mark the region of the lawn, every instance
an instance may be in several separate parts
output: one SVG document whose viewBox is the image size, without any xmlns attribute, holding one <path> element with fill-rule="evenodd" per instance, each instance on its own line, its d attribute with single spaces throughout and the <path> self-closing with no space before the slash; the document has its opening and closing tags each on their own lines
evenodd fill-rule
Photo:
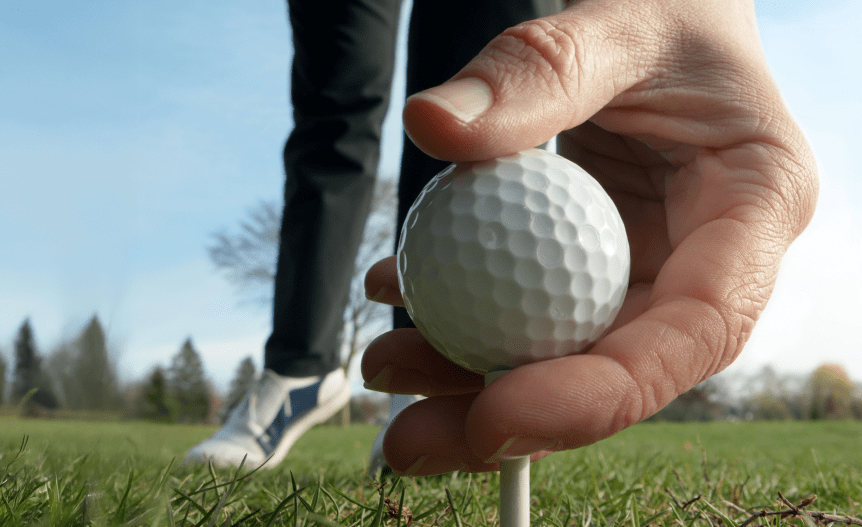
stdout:
<svg viewBox="0 0 862 527">
<path fill-rule="evenodd" d="M 131 422 L 82 422 L 55 420 L 23 420 L 6 416 L 0 419 L 0 526 L 39 525 L 185 525 L 335 525 L 352 526 L 403 525 L 480 526 L 496 524 L 496 474 L 459 474 L 376 483 L 364 470 L 376 427 L 317 427 L 304 436 L 276 470 L 228 470 L 185 464 L 182 453 L 212 432 L 213 428 Z M 761 422 L 688 424 L 644 423 L 590 447 L 554 455 L 532 466 L 532 525 L 672 525 L 715 526 L 768 525 L 826 525 L 832 516 L 862 518 L 862 422 Z M 783 510 L 796 512 L 795 517 L 756 516 Z M 818 499 L 800 509 L 792 508 L 815 495 Z M 779 492 L 788 502 L 779 502 Z"/>
</svg>

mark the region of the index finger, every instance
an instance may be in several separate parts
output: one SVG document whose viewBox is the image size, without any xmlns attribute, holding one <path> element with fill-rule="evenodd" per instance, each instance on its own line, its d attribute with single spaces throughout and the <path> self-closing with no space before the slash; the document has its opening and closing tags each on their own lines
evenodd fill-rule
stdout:
<svg viewBox="0 0 862 527">
<path fill-rule="evenodd" d="M 394 306 L 404 307 L 404 303 L 398 286 L 397 269 L 397 263 L 396 256 L 391 256 L 379 261 L 372 266 L 366 274 L 364 284 L 366 296 L 369 300 Z"/>
</svg>

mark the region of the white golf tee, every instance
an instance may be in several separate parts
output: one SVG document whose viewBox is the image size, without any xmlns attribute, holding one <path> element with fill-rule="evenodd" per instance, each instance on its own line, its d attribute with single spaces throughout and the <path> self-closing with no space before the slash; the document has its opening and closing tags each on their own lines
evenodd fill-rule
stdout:
<svg viewBox="0 0 862 527">
<path fill-rule="evenodd" d="M 499 505 L 500 527 L 529 527 L 530 519 L 530 460 L 528 456 L 500 462 L 500 486 Z M 488 372 L 485 376 L 485 382 L 486 386 L 508 371 L 506 370 Z"/>
</svg>

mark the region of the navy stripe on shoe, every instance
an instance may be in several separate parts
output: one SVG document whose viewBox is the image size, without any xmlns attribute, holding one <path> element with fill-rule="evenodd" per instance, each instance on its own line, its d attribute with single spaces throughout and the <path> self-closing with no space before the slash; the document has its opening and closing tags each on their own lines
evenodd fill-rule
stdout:
<svg viewBox="0 0 862 527">
<path fill-rule="evenodd" d="M 276 449 L 281 440 L 285 430 L 290 426 L 292 422 L 317 405 L 319 391 L 322 384 L 322 380 L 309 386 L 290 391 L 288 397 L 290 408 L 290 415 L 285 410 L 285 404 L 281 407 L 271 424 L 257 440 L 267 457 Z"/>
</svg>

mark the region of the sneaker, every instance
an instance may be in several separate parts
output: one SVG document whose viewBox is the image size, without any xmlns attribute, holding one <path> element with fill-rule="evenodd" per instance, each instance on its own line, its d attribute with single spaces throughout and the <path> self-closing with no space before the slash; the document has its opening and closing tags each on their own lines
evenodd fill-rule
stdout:
<svg viewBox="0 0 862 527">
<path fill-rule="evenodd" d="M 324 376 L 293 378 L 280 376 L 267 369 L 242 402 L 233 409 L 224 425 L 211 437 L 190 449 L 187 455 L 188 461 L 210 462 L 219 466 L 239 466 L 245 457 L 245 467 L 267 466 L 272 468 L 282 461 L 293 444 L 311 427 L 327 420 L 347 404 L 350 398 L 350 388 L 343 370 L 339 368 Z"/>
<path fill-rule="evenodd" d="M 369 467 L 369 474 L 376 475 L 380 471 L 382 477 L 391 471 L 386 462 L 383 450 L 383 440 L 388 429 L 391 424 L 400 413 L 411 404 L 424 398 L 423 396 L 417 395 L 392 395 L 390 399 L 390 412 L 386 423 L 378 433 L 372 446 Z"/>
</svg>

